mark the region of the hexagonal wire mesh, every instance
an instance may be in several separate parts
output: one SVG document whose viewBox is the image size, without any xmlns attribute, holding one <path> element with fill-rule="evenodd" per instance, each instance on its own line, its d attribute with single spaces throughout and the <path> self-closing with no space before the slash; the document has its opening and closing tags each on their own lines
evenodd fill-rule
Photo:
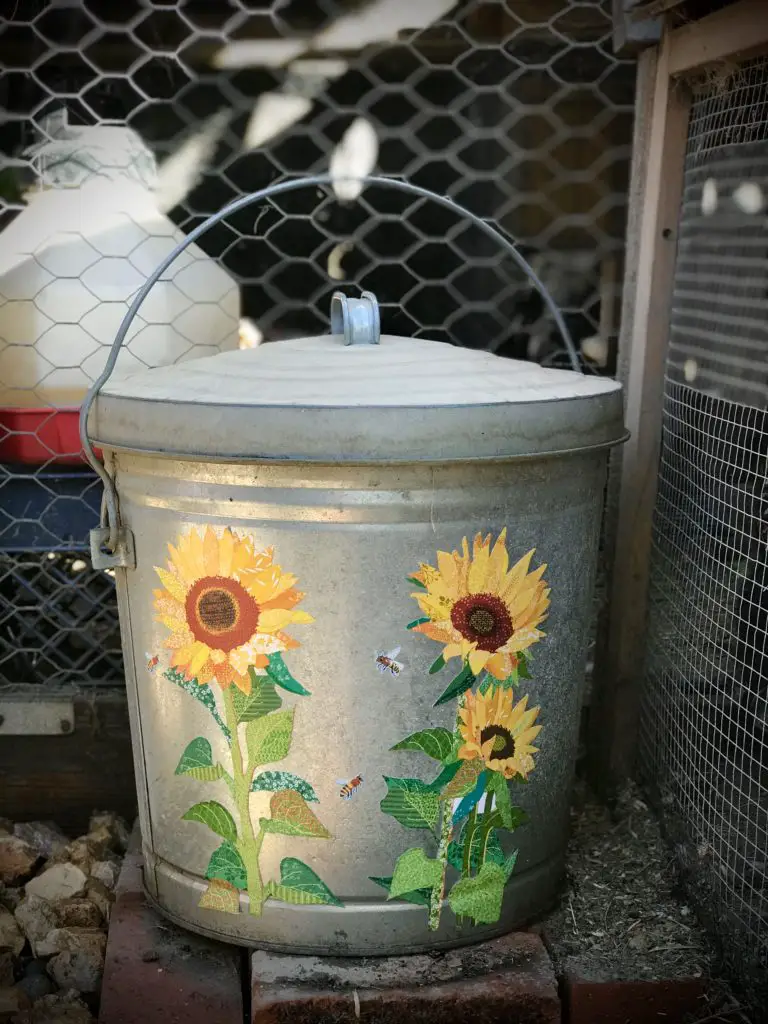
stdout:
<svg viewBox="0 0 768 1024">
<path fill-rule="evenodd" d="M 759 59 L 718 80 L 698 84 L 690 120 L 666 373 L 663 432 L 651 562 L 647 668 L 640 725 L 640 772 L 658 801 L 689 895 L 722 941 L 724 955 L 758 1010 L 768 1006 L 768 503 L 768 421 L 768 366 L 766 200 L 768 193 L 768 61 Z"/>
<path fill-rule="evenodd" d="M 229 200 L 287 176 L 322 171 L 362 139 L 378 170 L 444 193 L 498 223 L 522 243 L 599 373 L 612 371 L 632 122 L 634 66 L 610 53 L 610 0 L 419 0 L 276 0 L 271 4 L 242 0 L 23 0 L 0 30 L 2 150 L 14 158 L 2 179 L 3 225 L 0 254 L 29 253 L 0 278 L 0 376 L 9 392 L 3 398 L 1 551 L 0 681 L 93 683 L 121 678 L 115 610 L 81 548 L 95 517 L 98 490 L 80 465 L 62 465 L 50 452 L 78 450 L 77 441 L 61 436 L 70 422 L 51 408 L 75 404 L 100 367 L 131 292 L 170 246 L 174 231 L 191 229 Z M 118 369 L 173 361 L 237 343 L 237 296 L 224 276 L 213 286 L 210 256 L 239 284 L 243 314 L 252 321 L 240 335 L 241 345 L 328 330 L 329 295 L 343 280 L 373 290 L 381 300 L 384 329 L 564 365 L 564 356 L 539 297 L 482 235 L 437 206 L 396 193 L 370 188 L 354 201 L 341 201 L 329 190 L 300 191 L 229 218 L 203 236 L 200 249 L 169 271 L 165 289 L 143 308 Z M 71 211 L 76 184 L 97 190 L 98 202 L 80 202 L 79 222 Z M 105 136 L 106 126 L 128 125 L 137 135 Z M 44 186 L 22 200 L 21 190 L 30 177 Z M 38 213 L 53 196 L 60 205 L 47 219 Z M 106 192 L 83 180 L 95 172 Z"/>
</svg>

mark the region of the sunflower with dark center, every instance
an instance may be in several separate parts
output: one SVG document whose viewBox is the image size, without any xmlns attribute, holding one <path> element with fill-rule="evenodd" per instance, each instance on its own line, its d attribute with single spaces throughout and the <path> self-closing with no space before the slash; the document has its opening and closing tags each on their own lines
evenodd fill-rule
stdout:
<svg viewBox="0 0 768 1024">
<path fill-rule="evenodd" d="M 475 676 L 484 669 L 497 679 L 505 679 L 512 673 L 518 662 L 517 656 L 546 635 L 539 627 L 547 616 L 550 590 L 543 579 L 546 565 L 529 572 L 535 550 L 531 550 L 510 568 L 506 542 L 506 530 L 502 530 L 492 548 L 490 536 L 475 535 L 471 554 L 467 539 L 463 538 L 461 551 L 437 552 L 437 567 L 422 565 L 414 577 L 426 589 L 412 595 L 418 602 L 428 621 L 415 626 L 415 630 L 444 645 L 443 656 L 445 661 L 456 656 L 467 662 Z"/>
<path fill-rule="evenodd" d="M 515 705 L 513 691 L 494 685 L 485 693 L 467 693 L 464 706 L 460 710 L 459 730 L 463 743 L 458 752 L 459 760 L 470 760 L 481 759 L 487 768 L 502 773 L 508 780 L 518 775 L 525 779 L 534 767 L 533 755 L 539 749 L 531 744 L 542 728 L 534 723 L 540 709 L 536 707 L 527 709 L 528 697 L 524 697 Z"/>
<path fill-rule="evenodd" d="M 225 688 L 233 684 L 248 694 L 251 688 L 249 668 L 260 674 L 264 672 L 271 654 L 297 648 L 300 643 L 283 631 L 287 625 L 313 622 L 312 616 L 295 607 L 305 595 L 295 589 L 296 577 L 274 564 L 272 549 L 256 553 L 251 539 L 237 537 L 228 527 L 218 536 L 210 526 L 200 532 L 194 529 L 180 538 L 176 547 L 168 545 L 170 559 L 166 568 L 155 568 L 164 588 L 154 591 L 156 619 L 171 631 L 164 645 L 172 651 L 171 665 L 203 685 L 215 681 Z"/>
</svg>

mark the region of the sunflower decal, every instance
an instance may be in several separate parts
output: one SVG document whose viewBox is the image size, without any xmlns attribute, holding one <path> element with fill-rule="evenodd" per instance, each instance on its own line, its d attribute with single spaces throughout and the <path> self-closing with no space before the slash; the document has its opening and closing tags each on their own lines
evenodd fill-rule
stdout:
<svg viewBox="0 0 768 1024">
<path fill-rule="evenodd" d="M 529 696 L 515 693 L 523 679 L 530 679 L 531 648 L 546 636 L 542 628 L 550 607 L 550 590 L 544 578 L 546 564 L 532 567 L 536 549 L 527 552 L 511 565 L 505 528 L 496 539 L 477 533 L 471 545 L 466 537 L 458 550 L 437 552 L 436 565 L 424 563 L 407 580 L 418 589 L 413 594 L 423 615 L 406 627 L 441 645 L 441 651 L 429 671 L 429 676 L 442 672 L 452 659 L 459 659 L 459 670 L 435 701 L 435 706 L 456 701 L 454 728 L 427 727 L 397 743 L 392 750 L 418 751 L 439 762 L 439 773 L 431 783 L 412 778 L 386 777 L 387 791 L 380 808 L 409 829 L 422 829 L 439 837 L 436 857 L 429 857 L 421 846 L 409 849 L 397 859 L 391 878 L 372 878 L 393 897 L 427 906 L 429 929 L 438 930 L 445 903 L 457 917 L 479 924 L 494 924 L 501 916 L 505 888 L 513 873 L 517 852 L 506 853 L 499 835 L 512 833 L 526 820 L 523 810 L 513 805 L 511 787 L 527 782 L 536 765 L 539 707 L 529 707 Z M 449 868 L 459 873 L 449 889 Z"/>
<path fill-rule="evenodd" d="M 206 871 L 207 887 L 198 905 L 221 912 L 239 913 L 243 894 L 250 914 L 259 917 L 268 898 L 303 906 L 308 903 L 342 904 L 309 865 L 291 856 L 281 860 L 279 879 L 264 879 L 260 863 L 261 849 L 271 834 L 329 840 L 333 838 L 309 805 L 319 801 L 311 783 L 298 775 L 271 767 L 289 755 L 296 708 L 282 708 L 281 691 L 300 696 L 310 696 L 282 659 L 300 644 L 287 629 L 312 622 L 312 616 L 296 607 L 305 595 L 296 588 L 297 579 L 275 562 L 273 549 L 257 550 L 251 537 L 238 535 L 229 528 L 219 532 L 208 526 L 201 530 L 193 528 L 168 545 L 169 559 L 165 567 L 154 568 L 163 586 L 154 592 L 155 620 L 169 631 L 163 643 L 170 655 L 164 677 L 198 701 L 211 715 L 219 731 L 215 747 L 229 752 L 220 759 L 214 757 L 214 746 L 206 735 L 193 738 L 182 752 L 175 774 L 188 779 L 188 785 L 225 784 L 230 806 L 210 799 L 193 804 L 182 820 L 206 825 L 223 842 L 212 854 Z M 154 673 L 161 657 L 150 654 L 147 669 Z M 253 814 L 259 824 L 255 829 L 251 802 L 263 803 Z"/>
<path fill-rule="evenodd" d="M 156 618 L 172 632 L 164 645 L 173 652 L 170 665 L 204 686 L 215 680 L 223 689 L 235 684 L 245 695 L 251 692 L 251 672 L 264 675 L 271 655 L 299 647 L 299 642 L 284 631 L 287 626 L 314 622 L 312 616 L 295 607 L 305 595 L 295 588 L 296 578 L 274 563 L 272 549 L 256 553 L 250 538 L 239 539 L 228 528 L 218 537 L 209 525 L 202 534 L 194 530 L 179 539 L 178 546 L 168 545 L 170 558 L 166 568 L 155 568 L 164 588 L 155 592 Z"/>
<path fill-rule="evenodd" d="M 442 657 L 445 661 L 457 657 L 467 662 L 472 673 L 477 675 L 484 669 L 499 680 L 509 677 L 518 665 L 518 655 L 529 648 L 545 635 L 539 627 L 546 617 L 549 604 L 549 590 L 542 578 L 547 565 L 529 571 L 534 551 L 529 551 L 510 569 L 505 528 L 491 548 L 491 536 L 475 535 L 471 555 L 467 538 L 463 539 L 461 552 L 437 552 L 438 568 L 423 564 L 411 579 L 423 589 L 414 594 L 426 618 L 412 628 L 444 646 Z"/>
<path fill-rule="evenodd" d="M 484 693 L 468 694 L 463 707 L 459 711 L 460 722 L 459 731 L 463 742 L 456 755 L 461 760 L 481 759 L 489 770 L 500 772 L 506 779 L 513 779 L 516 775 L 526 779 L 534 766 L 533 755 L 538 749 L 531 744 L 542 728 L 533 724 L 539 711 L 538 707 L 527 710 L 528 697 L 524 696 L 519 702 L 515 704 L 513 692 L 496 686 Z"/>
</svg>

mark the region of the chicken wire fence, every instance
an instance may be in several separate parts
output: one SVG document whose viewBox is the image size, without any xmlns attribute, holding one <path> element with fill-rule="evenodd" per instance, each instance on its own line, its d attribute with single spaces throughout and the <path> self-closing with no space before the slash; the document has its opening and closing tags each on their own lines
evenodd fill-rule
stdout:
<svg viewBox="0 0 768 1024">
<path fill-rule="evenodd" d="M 63 682 L 77 686 L 122 680 L 112 579 L 91 568 L 84 542 L 97 517 L 99 487 L 83 464 L 59 458 L 80 448 L 57 408 L 74 407 L 99 370 L 131 296 L 178 238 L 233 199 L 291 175 L 376 170 L 451 196 L 516 237 L 563 311 L 589 371 L 612 373 L 632 128 L 634 65 L 611 54 L 610 0 L 345 0 L 156 0 L 22 0 L 0 28 L 0 146 L 6 158 L 0 184 L 0 492 L 0 684 Z M 345 194 L 340 187 L 292 193 L 217 223 L 169 272 L 159 297 L 150 296 L 133 326 L 117 372 L 327 330 L 330 295 L 337 287 L 369 288 L 378 295 L 386 332 L 431 338 L 556 365 L 568 364 L 539 296 L 482 234 L 434 204 L 379 188 Z"/>
<path fill-rule="evenodd" d="M 697 83 L 689 127 L 663 411 L 663 434 L 654 525 L 648 657 L 640 731 L 640 770 L 656 795 L 689 893 L 720 938 L 729 963 L 763 1011 L 768 1003 L 768 556 L 768 236 L 765 213 L 768 196 L 768 62 L 760 60 Z"/>
</svg>

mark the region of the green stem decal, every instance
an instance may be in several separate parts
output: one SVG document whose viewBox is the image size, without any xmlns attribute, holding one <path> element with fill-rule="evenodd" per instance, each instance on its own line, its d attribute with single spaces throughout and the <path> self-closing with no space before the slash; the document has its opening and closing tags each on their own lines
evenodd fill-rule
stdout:
<svg viewBox="0 0 768 1024">
<path fill-rule="evenodd" d="M 430 898 L 428 926 L 431 931 L 437 931 L 439 928 L 444 896 L 449 851 L 453 829 L 452 810 L 452 799 L 443 791 L 441 798 L 441 825 L 437 859 L 441 870 L 439 883 L 435 885 L 431 891 Z M 465 697 L 463 693 L 458 699 L 454 727 L 454 736 L 459 729 L 461 711 L 465 704 Z M 445 754 L 445 758 L 452 756 L 454 744 L 450 743 Z M 448 784 L 456 778 L 457 770 L 448 774 Z"/>
<path fill-rule="evenodd" d="M 547 566 L 531 569 L 533 549 L 510 566 L 505 528 L 494 542 L 478 533 L 471 545 L 466 537 L 454 552 L 438 552 L 437 567 L 423 563 L 408 579 L 423 615 L 407 623 L 407 629 L 445 645 L 428 670 L 422 685 L 431 686 L 430 677 L 443 671 L 459 650 L 470 653 L 449 668 L 451 680 L 434 701 L 435 708 L 458 699 L 453 731 L 441 726 L 425 726 L 391 747 L 403 756 L 422 754 L 440 763 L 441 770 L 431 784 L 414 777 L 385 777 L 388 792 L 380 807 L 407 829 L 421 829 L 438 842 L 434 861 L 419 847 L 409 849 L 398 858 L 391 878 L 371 878 L 388 891 L 390 897 L 425 906 L 429 930 L 439 929 L 443 909 L 449 906 L 457 918 L 487 925 L 500 920 L 504 890 L 514 870 L 517 855 L 501 837 L 525 823 L 524 811 L 513 805 L 509 786 L 526 781 L 535 764 L 538 707 L 528 707 L 528 694 L 516 699 L 516 685 L 532 677 L 530 647 L 545 635 L 540 627 L 548 615 L 549 590 L 542 576 Z M 448 889 L 449 873 L 455 875 Z"/>
<path fill-rule="evenodd" d="M 240 820 L 240 834 L 237 846 L 246 869 L 247 889 L 249 900 L 250 913 L 255 916 L 261 915 L 264 900 L 263 883 L 259 867 L 259 857 L 264 835 L 261 829 L 257 838 L 254 832 L 250 811 L 250 786 L 251 780 L 243 763 L 243 757 L 239 735 L 239 730 L 231 688 L 223 691 L 225 718 L 231 737 L 231 751 L 233 763 L 233 793 Z"/>
<path fill-rule="evenodd" d="M 271 766 L 289 756 L 293 733 L 295 708 L 283 708 L 276 686 L 297 698 L 310 697 L 309 691 L 295 679 L 283 661 L 282 652 L 297 644 L 282 631 L 287 625 L 313 622 L 312 617 L 296 608 L 302 596 L 274 562 L 272 549 L 257 553 L 252 540 L 225 529 L 220 535 L 208 526 L 202 531 L 194 529 L 178 538 L 176 547 L 169 545 L 170 559 L 166 567 L 155 569 L 165 589 L 155 592 L 156 620 L 173 632 L 168 645 L 175 653 L 164 675 L 205 707 L 219 727 L 228 748 L 231 768 L 215 759 L 210 739 L 200 735 L 187 744 L 179 759 L 175 774 L 197 785 L 221 783 L 230 798 L 232 810 L 215 800 L 198 801 L 183 816 L 183 820 L 204 824 L 223 841 L 211 855 L 206 872 L 208 884 L 198 905 L 218 912 L 240 913 L 241 892 L 247 893 L 250 914 L 260 918 L 267 898 L 298 905 L 324 904 L 344 906 L 310 867 L 292 856 L 281 859 L 279 879 L 264 880 L 260 860 L 265 839 L 284 847 L 291 836 L 331 839 L 331 835 L 308 805 L 319 801 L 311 783 L 290 771 L 273 770 Z M 279 611 L 270 610 L 270 601 L 280 597 Z M 262 813 L 251 812 L 252 800 Z M 219 640 L 221 648 L 209 646 Z"/>
<path fill-rule="evenodd" d="M 440 837 L 437 855 L 437 860 L 441 868 L 440 881 L 431 891 L 430 898 L 428 928 L 432 931 L 438 931 L 445 889 L 445 881 L 448 862 L 448 853 L 452 832 L 452 818 L 450 801 L 445 800 L 442 804 L 442 820 Z"/>
<path fill-rule="evenodd" d="M 475 806 L 470 813 L 465 832 L 462 866 L 462 877 L 470 877 L 472 870 L 472 854 L 477 824 L 477 810 Z"/>
</svg>

